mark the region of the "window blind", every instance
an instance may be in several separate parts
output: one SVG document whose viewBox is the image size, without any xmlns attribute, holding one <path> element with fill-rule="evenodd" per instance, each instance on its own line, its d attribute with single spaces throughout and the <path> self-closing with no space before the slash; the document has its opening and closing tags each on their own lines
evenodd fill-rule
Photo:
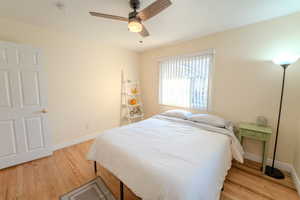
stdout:
<svg viewBox="0 0 300 200">
<path fill-rule="evenodd" d="M 160 76 L 159 99 L 160 104 L 187 108 L 192 109 L 207 110 L 209 101 L 209 88 L 210 72 L 212 65 L 213 57 L 214 53 L 203 53 L 198 55 L 173 57 L 160 61 Z"/>
</svg>

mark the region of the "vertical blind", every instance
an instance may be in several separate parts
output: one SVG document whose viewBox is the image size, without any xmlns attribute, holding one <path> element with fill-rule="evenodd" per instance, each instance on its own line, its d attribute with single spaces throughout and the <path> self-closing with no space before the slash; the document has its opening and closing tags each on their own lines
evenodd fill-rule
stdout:
<svg viewBox="0 0 300 200">
<path fill-rule="evenodd" d="M 164 105 L 168 105 L 188 108 L 191 109 L 207 110 L 209 101 L 209 86 L 210 72 L 212 65 L 213 57 L 214 53 L 210 52 L 208 53 L 203 53 L 198 55 L 190 56 L 185 56 L 173 57 L 160 61 L 160 76 L 159 99 L 159 103 Z"/>
</svg>

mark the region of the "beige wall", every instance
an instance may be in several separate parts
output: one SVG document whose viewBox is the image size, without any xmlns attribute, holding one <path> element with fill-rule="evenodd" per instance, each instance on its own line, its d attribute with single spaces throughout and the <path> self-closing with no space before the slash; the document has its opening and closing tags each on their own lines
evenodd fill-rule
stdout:
<svg viewBox="0 0 300 200">
<path fill-rule="evenodd" d="M 279 100 L 282 69 L 269 61 L 275 56 L 283 52 L 300 52 L 300 12 L 293 15 L 232 30 L 184 42 L 147 51 L 139 55 L 134 52 L 81 38 L 73 38 L 73 36 L 5 19 L 0 19 L 0 40 L 26 44 L 42 48 L 44 53 L 45 68 L 48 74 L 49 116 L 51 128 L 54 135 L 55 144 L 104 130 L 119 125 L 120 105 L 121 70 L 123 67 L 126 78 L 137 79 L 141 76 L 144 103 L 147 117 L 160 112 L 163 108 L 158 105 L 158 70 L 157 59 L 167 56 L 192 53 L 211 48 L 216 48 L 216 61 L 213 76 L 213 93 L 212 104 L 214 113 L 236 122 L 243 121 L 255 121 L 256 116 L 263 115 L 269 119 L 271 125 L 275 128 Z M 287 85 L 282 124 L 279 141 L 278 154 L 278 159 L 290 163 L 294 162 L 298 166 L 299 160 L 294 153 L 296 128 L 295 127 L 299 118 L 295 108 L 298 108 L 300 76 L 300 64 L 299 62 L 288 69 L 287 78 Z M 261 146 L 258 142 L 246 140 L 246 151 L 257 154 L 261 153 Z M 270 147 L 270 155 L 273 148 L 274 138 L 273 136 Z M 140 60 L 141 65 L 140 72 L 138 66 Z"/>
<path fill-rule="evenodd" d="M 90 134 L 114 127 L 119 126 L 120 104 L 121 70 L 123 67 L 125 76 L 130 79 L 138 79 L 138 54 L 121 48 L 113 47 L 94 41 L 83 40 L 63 33 L 59 33 L 45 29 L 4 19 L 0 19 L 0 40 L 26 44 L 41 48 L 43 52 L 44 66 L 48 76 L 49 115 L 49 119 L 54 138 L 54 143 L 57 144 L 85 135 Z"/>
<path fill-rule="evenodd" d="M 141 54 L 141 64 L 140 75 L 142 86 L 146 115 L 149 116 L 160 112 L 164 109 L 158 103 L 158 64 L 157 60 L 162 57 L 176 55 L 193 53 L 212 48 L 216 48 L 216 56 L 213 76 L 212 95 L 212 112 L 235 122 L 245 121 L 248 122 L 255 122 L 257 116 L 262 115 L 267 117 L 271 126 L 275 128 L 278 110 L 280 94 L 282 74 L 282 68 L 275 65 L 270 61 L 277 55 L 283 53 L 300 53 L 300 12 L 292 15 L 219 33 L 180 43 L 149 50 Z M 283 117 L 279 140 L 277 159 L 285 162 L 292 163 L 294 158 L 295 137 L 297 113 L 295 108 L 299 106 L 299 100 L 296 94 L 299 93 L 300 85 L 300 61 L 289 68 L 287 74 L 287 84 L 284 107 L 283 108 Z M 245 151 L 257 154 L 261 154 L 261 146 L 259 142 L 245 140 Z M 274 137 L 272 137 L 270 147 L 270 157 L 272 152 L 274 141 Z"/>
</svg>

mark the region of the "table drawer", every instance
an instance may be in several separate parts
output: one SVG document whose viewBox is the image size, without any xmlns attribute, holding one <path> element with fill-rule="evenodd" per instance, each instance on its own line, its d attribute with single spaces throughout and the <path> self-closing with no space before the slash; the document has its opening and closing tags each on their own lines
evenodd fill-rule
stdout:
<svg viewBox="0 0 300 200">
<path fill-rule="evenodd" d="M 271 134 L 268 134 L 261 132 L 252 131 L 244 129 L 240 129 L 240 134 L 241 136 L 245 136 L 250 138 L 262 140 L 268 140 L 270 135 Z"/>
</svg>

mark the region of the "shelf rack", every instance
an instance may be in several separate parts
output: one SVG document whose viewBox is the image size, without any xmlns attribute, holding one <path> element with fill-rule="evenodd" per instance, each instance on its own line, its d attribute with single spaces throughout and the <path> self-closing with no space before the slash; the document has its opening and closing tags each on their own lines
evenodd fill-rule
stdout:
<svg viewBox="0 0 300 200">
<path fill-rule="evenodd" d="M 135 121 L 144 119 L 144 115 L 143 106 L 141 99 L 140 86 L 139 81 L 135 81 L 127 80 L 122 82 L 122 94 L 124 98 L 125 103 L 124 101 L 123 105 L 127 107 L 127 113 L 126 117 L 129 123 L 135 122 Z M 133 104 L 130 103 L 131 100 L 135 99 L 135 103 Z M 135 89 L 136 93 L 132 91 L 134 91 Z"/>
</svg>

